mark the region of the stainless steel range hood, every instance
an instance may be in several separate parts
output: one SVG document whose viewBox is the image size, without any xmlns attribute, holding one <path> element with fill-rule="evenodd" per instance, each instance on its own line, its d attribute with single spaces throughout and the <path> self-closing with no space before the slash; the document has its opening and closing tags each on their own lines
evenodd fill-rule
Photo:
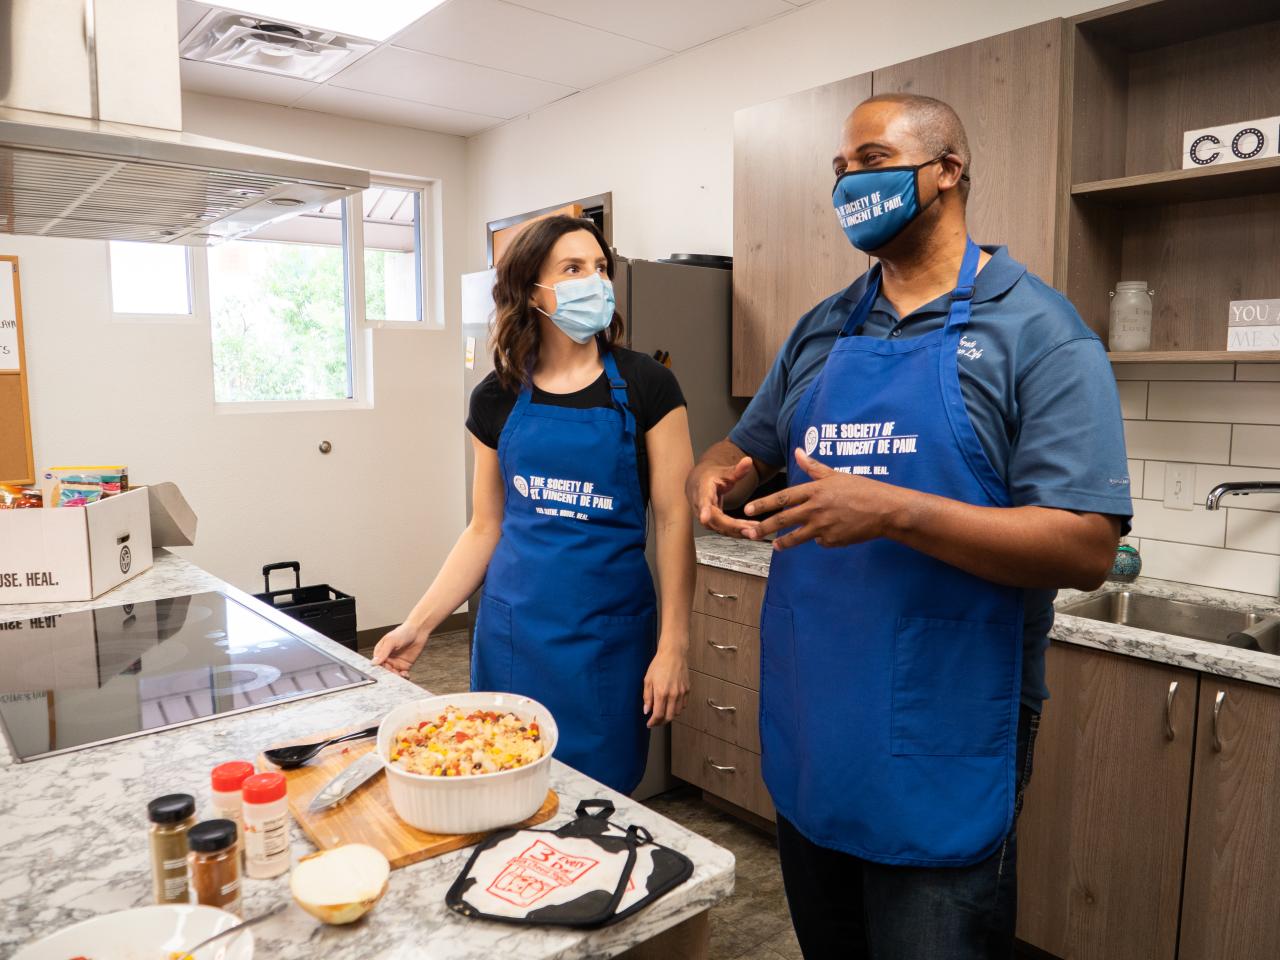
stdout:
<svg viewBox="0 0 1280 960">
<path fill-rule="evenodd" d="M 176 5 L 172 0 L 0 0 L 0 233 L 149 241 L 203 245 L 246 235 L 264 225 L 316 208 L 369 187 L 367 171 L 205 138 L 182 131 Z"/>
</svg>

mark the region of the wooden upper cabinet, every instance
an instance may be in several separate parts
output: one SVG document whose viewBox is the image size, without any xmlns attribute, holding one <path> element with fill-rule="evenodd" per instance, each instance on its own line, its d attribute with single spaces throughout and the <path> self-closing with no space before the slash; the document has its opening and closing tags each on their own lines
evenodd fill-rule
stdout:
<svg viewBox="0 0 1280 960">
<path fill-rule="evenodd" d="M 1007 245 L 1012 256 L 1050 284 L 1054 276 L 1054 227 L 1059 188 L 1059 118 L 1061 95 L 1063 21 L 1051 20 L 946 50 L 874 72 L 873 89 L 876 94 L 895 92 L 913 93 L 942 99 L 955 109 L 965 127 L 972 155 L 968 221 L 971 234 L 978 243 Z"/>
<path fill-rule="evenodd" d="M 735 113 L 734 170 L 733 370 L 732 391 L 735 396 L 752 396 L 766 375 L 780 346 L 798 319 L 814 305 L 844 287 L 867 269 L 869 259 L 851 246 L 838 224 L 831 200 L 834 176 L 830 159 L 838 149 L 843 123 L 857 104 L 871 95 L 871 77 L 868 73 L 745 109 Z"/>
<path fill-rule="evenodd" d="M 1199 721 L 1188 841 L 1180 957 L 1195 960 L 1272 960 L 1280 955 L 1280 834 L 1275 825 L 1280 809 L 1280 690 L 1206 675 L 1201 682 Z"/>
<path fill-rule="evenodd" d="M 1183 669 L 1065 644 L 1053 644 L 1047 652 L 1047 680 L 1053 696 L 1046 702 L 1033 762 L 1033 774 L 1018 827 L 1019 938 L 1064 960 L 1175 960 L 1196 709 L 1197 674 Z M 1178 685 L 1170 701 L 1170 684 Z"/>
<path fill-rule="evenodd" d="M 954 105 L 966 127 L 973 155 L 969 208 L 971 231 L 978 242 L 1008 244 L 1011 254 L 1049 282 L 1054 276 L 1055 224 L 1059 190 L 1058 121 L 1061 98 L 1063 20 L 1052 20 L 738 111 L 735 116 L 734 225 L 733 394 L 747 397 L 757 390 L 787 334 L 805 311 L 854 280 L 869 264 L 869 259 L 852 248 L 838 226 L 830 199 L 834 178 L 829 162 L 838 145 L 843 122 L 854 107 L 874 92 L 913 92 L 937 97 Z"/>
</svg>

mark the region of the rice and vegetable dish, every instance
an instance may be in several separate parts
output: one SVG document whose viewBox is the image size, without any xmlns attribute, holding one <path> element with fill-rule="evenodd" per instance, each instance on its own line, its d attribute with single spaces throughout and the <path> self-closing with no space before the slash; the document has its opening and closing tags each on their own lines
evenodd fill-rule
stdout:
<svg viewBox="0 0 1280 960">
<path fill-rule="evenodd" d="M 407 726 L 400 730 L 391 747 L 390 761 L 407 772 L 435 776 L 465 776 L 495 773 L 529 765 L 544 755 L 542 737 L 537 721 L 524 721 L 512 713 L 478 710 L 468 713 L 455 706 L 449 706 L 434 719 Z"/>
</svg>

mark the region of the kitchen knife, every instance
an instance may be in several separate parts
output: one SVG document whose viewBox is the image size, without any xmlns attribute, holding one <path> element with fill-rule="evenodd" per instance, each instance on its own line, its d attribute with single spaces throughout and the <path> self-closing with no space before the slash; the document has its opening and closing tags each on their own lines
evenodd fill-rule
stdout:
<svg viewBox="0 0 1280 960">
<path fill-rule="evenodd" d="M 328 808 L 347 798 L 362 785 L 382 770 L 384 765 L 380 756 L 375 750 L 354 761 L 335 776 L 320 790 L 308 807 L 309 812 L 317 812 Z"/>
</svg>

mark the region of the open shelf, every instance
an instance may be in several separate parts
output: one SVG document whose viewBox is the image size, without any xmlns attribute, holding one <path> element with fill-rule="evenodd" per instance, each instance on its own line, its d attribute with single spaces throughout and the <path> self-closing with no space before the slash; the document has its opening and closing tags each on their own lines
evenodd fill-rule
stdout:
<svg viewBox="0 0 1280 960">
<path fill-rule="evenodd" d="M 1146 174 L 1074 184 L 1070 190 L 1074 197 L 1119 205 L 1132 206 L 1222 199 L 1267 193 L 1280 192 L 1280 156 L 1219 165 Z"/>
<path fill-rule="evenodd" d="M 1280 351 L 1206 351 L 1177 350 L 1173 351 L 1130 351 L 1108 352 L 1108 359 L 1113 363 L 1184 363 L 1239 362 L 1253 363 L 1268 362 L 1280 362 Z"/>
</svg>

